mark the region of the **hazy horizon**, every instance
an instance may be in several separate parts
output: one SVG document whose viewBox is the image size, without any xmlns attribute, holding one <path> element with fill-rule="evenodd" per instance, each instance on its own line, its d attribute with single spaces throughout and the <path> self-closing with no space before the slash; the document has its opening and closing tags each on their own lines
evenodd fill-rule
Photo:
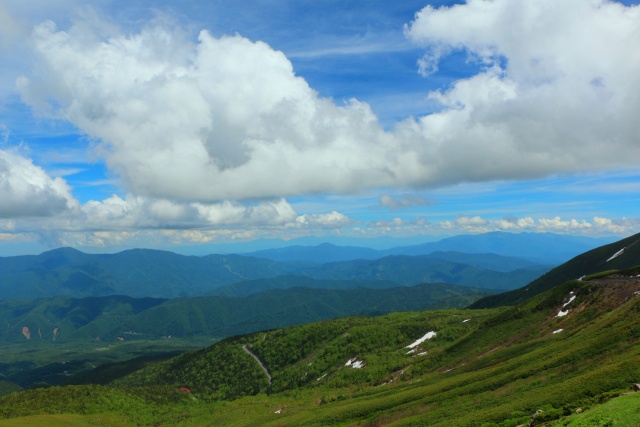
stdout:
<svg viewBox="0 0 640 427">
<path fill-rule="evenodd" d="M 259 247 L 263 242 L 366 239 L 375 245 L 387 239 L 436 239 L 453 235 L 492 232 L 547 232 L 580 236 L 628 236 L 640 231 L 640 139 L 640 56 L 632 54 L 640 33 L 640 1 L 539 0 L 527 6 L 505 0 L 486 1 L 414 0 L 399 2 L 195 1 L 191 2 L 99 0 L 90 4 L 79 0 L 60 2 L 6 0 L 0 6 L 0 218 L 0 254 L 32 253 L 62 246 L 111 252 L 133 247 L 163 248 L 179 252 L 208 247 Z"/>
</svg>

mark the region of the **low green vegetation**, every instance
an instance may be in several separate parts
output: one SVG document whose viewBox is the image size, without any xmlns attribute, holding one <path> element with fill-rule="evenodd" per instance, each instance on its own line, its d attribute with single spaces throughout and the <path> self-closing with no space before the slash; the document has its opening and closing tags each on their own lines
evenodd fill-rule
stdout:
<svg viewBox="0 0 640 427">
<path fill-rule="evenodd" d="M 181 353 L 210 345 L 217 340 L 210 339 L 170 340 L 150 341 L 143 340 L 105 343 L 96 341 L 88 342 L 79 341 L 59 342 L 0 343 L 0 351 L 2 358 L 0 365 L 0 396 L 25 388 L 42 387 L 69 384 L 105 384 L 116 378 L 132 372 L 154 361 L 167 359 Z"/>
<path fill-rule="evenodd" d="M 375 317 L 351 317 L 227 338 L 217 344 L 161 362 L 150 363 L 136 372 L 115 378 L 107 387 L 94 385 L 52 388 L 14 393 L 0 399 L 1 416 L 9 418 L 42 414 L 73 414 L 83 416 L 86 422 L 99 418 L 112 425 L 268 425 L 309 426 L 345 425 L 486 426 L 512 427 L 528 424 L 535 415 L 533 425 L 592 422 L 600 405 L 623 394 L 640 378 L 640 296 L 635 295 L 640 286 L 637 281 L 622 281 L 611 284 L 572 281 L 541 294 L 518 306 L 483 310 L 450 310 L 398 313 Z M 584 412 L 580 417 L 573 415 L 579 407 Z"/>
<path fill-rule="evenodd" d="M 636 393 L 615 398 L 601 405 L 596 406 L 587 411 L 567 417 L 553 424 L 553 427 L 637 427 L 640 423 L 640 394 Z"/>
</svg>

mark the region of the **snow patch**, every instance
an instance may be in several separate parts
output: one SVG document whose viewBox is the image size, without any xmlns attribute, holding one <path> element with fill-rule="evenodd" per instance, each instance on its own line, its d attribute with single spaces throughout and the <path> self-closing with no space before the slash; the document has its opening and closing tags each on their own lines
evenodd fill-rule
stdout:
<svg viewBox="0 0 640 427">
<path fill-rule="evenodd" d="M 418 353 L 416 356 L 413 357 L 421 356 L 424 356 L 428 354 L 429 353 L 425 351 L 425 352 Z"/>
<path fill-rule="evenodd" d="M 575 300 L 575 296 L 576 295 L 572 296 L 571 297 L 567 303 L 563 304 L 562 308 L 566 307 L 568 305 Z"/>
<path fill-rule="evenodd" d="M 623 248 L 608 259 L 607 260 L 606 262 L 608 262 L 619 256 L 624 252 L 626 248 Z"/>
<path fill-rule="evenodd" d="M 567 311 L 561 311 L 555 316 L 558 317 L 562 317 L 566 316 L 569 312 L 569 310 L 565 310 Z"/>
<path fill-rule="evenodd" d="M 563 329 L 560 329 L 553 331 L 553 334 L 557 334 L 563 331 Z"/>
<path fill-rule="evenodd" d="M 417 350 L 417 348 L 414 348 L 410 350 L 405 354 L 412 354 L 416 352 Z"/>
<path fill-rule="evenodd" d="M 465 323 L 471 320 L 472 319 L 465 319 L 465 321 L 464 319 L 462 323 Z"/>
<path fill-rule="evenodd" d="M 280 414 L 282 409 L 279 409 L 275 411 L 275 414 Z"/>
<path fill-rule="evenodd" d="M 425 341 L 430 339 L 436 336 L 437 333 L 435 331 L 431 331 L 427 333 L 422 337 L 411 344 L 405 347 L 406 348 L 413 348 L 419 345 Z"/>
<path fill-rule="evenodd" d="M 318 378 L 317 381 L 319 381 L 326 377 L 328 374 L 329 373 L 325 373 L 325 374 Z"/>
<path fill-rule="evenodd" d="M 345 365 L 354 369 L 360 369 L 364 367 L 365 366 L 363 361 L 362 360 L 358 360 L 355 358 L 351 359 L 349 359 L 345 364 Z"/>
</svg>

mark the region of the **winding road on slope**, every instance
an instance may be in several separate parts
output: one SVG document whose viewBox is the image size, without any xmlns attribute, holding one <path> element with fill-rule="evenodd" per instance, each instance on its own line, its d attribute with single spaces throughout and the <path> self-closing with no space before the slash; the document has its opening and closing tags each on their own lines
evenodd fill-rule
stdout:
<svg viewBox="0 0 640 427">
<path fill-rule="evenodd" d="M 271 386 L 271 382 L 272 378 L 266 367 L 256 354 L 255 354 L 245 345 L 241 346 L 245 352 L 250 355 L 256 360 L 263 370 L 268 378 L 268 384 L 270 388 Z"/>
</svg>

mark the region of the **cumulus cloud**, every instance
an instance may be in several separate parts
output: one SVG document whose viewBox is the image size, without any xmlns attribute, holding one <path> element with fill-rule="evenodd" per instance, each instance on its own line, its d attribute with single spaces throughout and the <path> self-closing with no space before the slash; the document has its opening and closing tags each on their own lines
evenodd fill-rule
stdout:
<svg viewBox="0 0 640 427">
<path fill-rule="evenodd" d="M 481 233 L 490 231 L 491 229 L 489 221 L 486 220 L 479 216 L 475 216 L 471 217 L 467 216 L 457 216 L 453 221 L 449 220 L 440 222 L 440 227 L 444 229 L 454 230 L 467 232 L 474 233 Z"/>
<path fill-rule="evenodd" d="M 101 201 L 92 200 L 67 210 L 49 218 L 39 219 L 36 224 L 28 218 L 0 219 L 0 235 L 17 237 L 28 233 L 39 236 L 39 240 L 50 246 L 62 245 L 104 247 L 111 245 L 122 246 L 197 243 L 207 243 L 217 239 L 230 240 L 246 240 L 265 237 L 288 238 L 292 232 L 306 234 L 320 230 L 337 232 L 354 223 L 350 217 L 336 211 L 300 215 L 285 199 L 263 200 L 257 203 L 222 202 L 216 203 L 180 202 L 129 195 L 123 198 L 116 194 Z"/>
<path fill-rule="evenodd" d="M 34 47 L 40 59 L 40 77 L 20 77 L 16 84 L 24 100 L 39 112 L 72 122 L 83 132 L 99 141 L 99 152 L 132 193 L 143 196 L 184 200 L 210 201 L 256 197 L 268 197 L 324 191 L 347 191 L 395 182 L 403 174 L 397 166 L 411 164 L 411 151 L 403 153 L 401 145 L 383 131 L 368 105 L 353 100 L 341 106 L 319 97 L 302 78 L 296 76 L 288 59 L 262 42 L 252 42 L 240 36 L 215 38 L 204 30 L 199 34 L 197 43 L 192 43 L 180 31 L 162 26 L 151 26 L 132 36 L 116 35 L 101 36 L 85 26 L 76 26 L 67 31 L 58 30 L 51 21 L 35 27 L 33 34 Z"/>
<path fill-rule="evenodd" d="M 153 23 L 136 34 L 104 33 L 87 25 L 76 25 L 65 31 L 48 21 L 35 27 L 31 38 L 39 60 L 36 74 L 19 78 L 16 84 L 24 100 L 38 111 L 69 121 L 98 142 L 98 151 L 131 193 L 148 197 L 207 202 L 328 192 L 349 192 L 384 186 L 437 185 L 474 180 L 531 178 L 561 171 L 591 170 L 629 165 L 640 153 L 637 137 L 640 125 L 635 116 L 640 106 L 640 58 L 627 50 L 638 43 L 640 9 L 604 2 L 542 0 L 526 7 L 505 0 L 491 1 L 472 1 L 460 6 L 422 9 L 406 30 L 408 37 L 430 50 L 432 69 L 451 50 L 464 49 L 487 65 L 478 75 L 457 82 L 448 90 L 429 94 L 443 106 L 441 112 L 397 123 L 393 131 L 384 131 L 368 105 L 353 99 L 342 106 L 321 97 L 296 73 L 284 54 L 261 42 L 254 42 L 237 35 L 217 38 L 203 30 L 195 43 L 177 27 Z M 397 206 L 407 202 L 387 200 L 381 203 Z"/>
<path fill-rule="evenodd" d="M 297 75 L 286 57 L 262 42 L 252 42 L 239 36 L 216 38 L 203 30 L 195 44 L 176 29 L 153 25 L 132 36 L 113 34 L 104 36 L 83 25 L 61 32 L 50 22 L 37 26 L 33 33 L 34 45 L 41 59 L 41 79 L 23 77 L 17 81 L 25 102 L 69 121 L 101 142 L 102 154 L 132 192 L 146 196 L 207 201 L 296 194 L 323 191 L 350 191 L 383 185 L 422 184 L 537 176 L 557 171 L 618 166 L 624 162 L 613 147 L 637 153 L 638 122 L 634 118 L 640 101 L 632 95 L 640 90 L 640 60 L 624 49 L 637 42 L 638 10 L 607 3 L 570 1 L 559 4 L 548 0 L 524 8 L 507 1 L 475 2 L 449 8 L 424 8 L 406 32 L 411 39 L 429 46 L 437 61 L 449 49 L 464 48 L 490 65 L 480 74 L 456 83 L 449 91 L 430 94 L 445 107 L 442 112 L 399 124 L 394 134 L 383 131 L 367 104 L 353 101 L 342 107 L 320 97 Z"/>
<path fill-rule="evenodd" d="M 593 225 L 585 220 L 579 221 L 574 219 L 563 221 L 560 217 L 556 216 L 556 217 L 549 219 L 540 219 L 539 222 L 540 227 L 546 230 L 553 231 L 566 231 L 576 229 L 580 229 L 591 228 Z"/>
<path fill-rule="evenodd" d="M 485 1 L 469 0 L 466 4 L 436 9 L 427 5 L 406 29 L 407 37 L 426 47 L 428 54 L 423 63 L 438 65 L 444 51 L 463 50 L 483 65 L 483 71 L 472 77 L 458 81 L 448 90 L 431 93 L 429 97 L 440 102 L 443 108 L 441 112 L 420 118 L 414 125 L 430 143 L 434 157 L 441 160 L 450 172 L 439 170 L 439 180 L 480 180 L 498 178 L 526 178 L 561 171 L 572 171 L 616 167 L 626 163 L 620 159 L 620 152 L 639 154 L 638 136 L 640 123 L 635 119 L 640 103 L 636 94 L 640 92 L 640 56 L 630 54 L 629 48 L 640 43 L 640 7 L 630 7 L 604 0 L 589 1 L 575 0 L 562 1 L 544 0 L 523 4 L 506 0 Z"/>
<path fill-rule="evenodd" d="M 345 215 L 335 211 L 323 214 L 307 214 L 299 215 L 285 199 L 266 200 L 253 204 L 244 204 L 237 202 L 226 201 L 217 203 L 179 202 L 163 199 L 153 199 L 130 195 L 124 199 L 116 195 L 101 201 L 90 201 L 80 207 L 81 218 L 76 217 L 68 224 L 72 229 L 72 222 L 89 229 L 109 230 L 120 229 L 156 229 L 173 230 L 200 229 L 214 230 L 219 234 L 222 230 L 241 229 L 245 230 L 258 229 L 277 229 L 284 230 L 292 228 L 323 229 L 342 228 L 352 223 L 351 219 Z"/>
<path fill-rule="evenodd" d="M 71 194 L 71 190 L 64 179 L 59 177 L 53 178 L 29 159 L 12 150 L 0 150 L 0 206 L 0 218 L 31 217 L 43 217 L 55 215 L 76 207 L 78 203 Z"/>
<path fill-rule="evenodd" d="M 431 222 L 419 217 L 413 220 L 397 218 L 387 221 L 370 221 L 366 229 L 360 228 L 356 230 L 361 234 L 384 234 L 392 232 L 398 235 L 409 236 L 435 234 L 484 233 L 498 231 L 504 231 L 516 233 L 523 232 L 546 232 L 562 234 L 587 235 L 629 235 L 640 231 L 640 218 L 632 218 L 612 219 L 600 217 L 594 217 L 590 219 L 566 219 L 559 217 L 535 219 L 531 217 L 517 218 L 513 217 L 493 219 L 476 216 L 458 216 L 454 219 Z"/>
<path fill-rule="evenodd" d="M 345 215 L 335 211 L 324 214 L 305 214 L 300 216 L 296 219 L 296 223 L 299 225 L 315 228 L 326 228 L 337 229 L 348 226 L 354 222 L 352 219 Z"/>
</svg>

